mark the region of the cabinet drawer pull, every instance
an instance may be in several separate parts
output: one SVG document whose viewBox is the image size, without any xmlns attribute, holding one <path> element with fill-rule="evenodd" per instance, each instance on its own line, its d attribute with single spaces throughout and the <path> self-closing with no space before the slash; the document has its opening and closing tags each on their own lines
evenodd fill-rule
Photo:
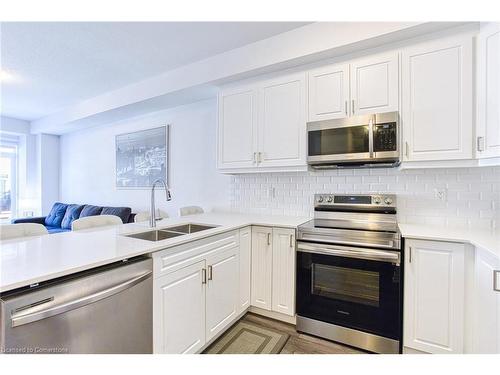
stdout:
<svg viewBox="0 0 500 375">
<path fill-rule="evenodd" d="M 289 246 L 292 247 L 293 247 L 293 236 L 294 235 L 290 234 L 290 242 Z"/>
<path fill-rule="evenodd" d="M 412 261 L 412 248 L 410 245 L 409 250 L 409 263 L 413 262 Z"/>
<path fill-rule="evenodd" d="M 268 233 L 267 236 L 267 244 L 270 245 L 271 245 L 271 233 Z"/>
<path fill-rule="evenodd" d="M 408 159 L 409 157 L 409 144 L 406 140 L 405 145 L 405 154 Z"/>
<path fill-rule="evenodd" d="M 253 153 L 253 163 L 257 163 L 257 155 L 256 154 L 258 153 L 254 152 Z"/>
<path fill-rule="evenodd" d="M 202 284 L 206 284 L 207 280 L 206 275 L 206 270 L 204 267 L 202 270 Z"/>
<path fill-rule="evenodd" d="M 493 273 L 494 280 L 493 281 L 493 290 L 499 292 L 500 292 L 499 277 L 500 279 L 500 270 L 494 270 Z"/>
<path fill-rule="evenodd" d="M 210 264 L 208 267 L 208 280 L 212 280 L 212 275 L 213 277 L 212 272 L 212 267 Z"/>
<path fill-rule="evenodd" d="M 345 104 L 345 115 L 348 116 L 348 102 L 346 99 Z"/>
<path fill-rule="evenodd" d="M 352 112 L 354 115 L 355 111 L 355 101 L 356 100 L 352 99 Z"/>
</svg>

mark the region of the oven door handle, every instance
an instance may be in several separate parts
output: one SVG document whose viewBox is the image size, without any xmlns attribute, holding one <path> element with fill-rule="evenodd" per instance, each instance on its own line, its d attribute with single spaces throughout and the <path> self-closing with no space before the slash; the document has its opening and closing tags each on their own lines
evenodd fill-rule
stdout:
<svg viewBox="0 0 500 375">
<path fill-rule="evenodd" d="M 371 249 L 369 250 L 351 247 L 341 247 L 329 245 L 323 245 L 311 244 L 299 242 L 298 245 L 297 251 L 315 254 L 330 255 L 345 257 L 349 258 L 371 260 L 392 263 L 400 266 L 400 254 L 396 252 Z"/>
</svg>

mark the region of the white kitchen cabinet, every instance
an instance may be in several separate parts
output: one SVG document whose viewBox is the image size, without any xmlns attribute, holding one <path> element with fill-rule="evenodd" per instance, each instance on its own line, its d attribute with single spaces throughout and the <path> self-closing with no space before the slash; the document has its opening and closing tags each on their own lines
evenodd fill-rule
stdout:
<svg viewBox="0 0 500 375">
<path fill-rule="evenodd" d="M 479 354 L 486 354 L 491 353 L 500 354 L 500 259 L 484 249 L 480 248 L 476 248 L 475 255 L 474 282 L 474 313 L 473 336 L 473 352 Z"/>
<path fill-rule="evenodd" d="M 219 110 L 217 156 L 219 170 L 231 173 L 235 171 L 240 172 L 251 172 L 285 170 L 297 171 L 301 168 L 306 169 L 306 73 L 296 73 L 235 88 L 225 89 L 219 94 Z"/>
<path fill-rule="evenodd" d="M 464 159 L 472 159 L 473 107 L 473 67 L 472 36 L 456 36 L 422 43 L 404 49 L 402 53 L 402 119 L 403 123 L 404 161 L 426 161 Z"/>
<path fill-rule="evenodd" d="M 251 87 L 243 87 L 238 89 L 228 90 L 220 93 L 218 100 L 219 111 L 218 134 L 218 167 L 223 169 L 226 168 L 246 168 L 255 166 L 256 159 L 255 154 L 257 146 L 257 91 Z"/>
<path fill-rule="evenodd" d="M 246 228 L 240 229 L 239 233 L 240 237 L 239 266 L 239 312 L 243 312 L 250 306 L 251 292 L 251 235 L 251 226 Z"/>
<path fill-rule="evenodd" d="M 259 125 L 258 129 L 259 139 L 257 159 L 259 167 L 275 167 L 298 166 L 306 165 L 306 108 L 305 101 L 306 85 L 305 72 L 282 77 L 264 82 L 259 85 Z"/>
<path fill-rule="evenodd" d="M 399 83 L 398 52 L 382 53 L 353 61 L 350 65 L 351 115 L 360 115 L 389 112 L 398 111 Z"/>
<path fill-rule="evenodd" d="M 251 261 L 252 267 L 251 272 L 252 276 L 251 285 L 251 305 L 266 310 L 272 310 L 272 263 L 273 259 L 272 244 L 273 228 L 252 226 L 252 244 Z"/>
<path fill-rule="evenodd" d="M 238 313 L 239 275 L 238 247 L 231 248 L 209 254 L 206 258 L 207 272 L 206 295 L 206 340 L 209 341 L 219 333 L 235 319 Z"/>
<path fill-rule="evenodd" d="M 153 332 L 155 353 L 195 353 L 204 346 L 206 341 L 205 330 L 205 286 L 204 281 L 205 261 L 202 260 L 173 272 L 160 277 L 154 280 L 154 303 L 153 314 L 154 328 Z"/>
<path fill-rule="evenodd" d="M 478 38 L 477 60 L 478 64 L 477 91 L 477 117 L 476 142 L 477 156 L 481 158 L 500 157 L 500 47 L 500 23 L 487 23 L 481 25 L 481 29 Z"/>
<path fill-rule="evenodd" d="M 155 353 L 170 353 L 174 354 L 199 352 L 217 335 L 234 322 L 238 317 L 240 312 L 238 308 L 239 300 L 239 230 L 220 234 L 162 251 L 153 254 L 153 345 Z"/>
<path fill-rule="evenodd" d="M 444 242 L 417 240 L 406 240 L 405 251 L 404 292 L 404 330 L 403 337 L 404 347 L 428 353 L 462 353 L 464 349 L 464 258 L 465 249 L 463 244 Z"/>
<path fill-rule="evenodd" d="M 295 314 L 295 229 L 273 228 L 272 271 L 272 310 L 281 313 L 292 316 Z"/>
<path fill-rule="evenodd" d="M 332 65 L 312 70 L 308 72 L 308 122 L 344 118 L 348 116 L 350 111 L 349 94 L 349 64 L 339 64 L 337 65 Z"/>
</svg>

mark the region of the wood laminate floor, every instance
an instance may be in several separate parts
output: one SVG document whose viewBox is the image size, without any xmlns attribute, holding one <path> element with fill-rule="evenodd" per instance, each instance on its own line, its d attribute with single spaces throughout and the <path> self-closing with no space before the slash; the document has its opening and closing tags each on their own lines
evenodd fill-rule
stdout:
<svg viewBox="0 0 500 375">
<path fill-rule="evenodd" d="M 265 328 L 269 328 L 289 334 L 290 337 L 282 350 L 280 354 L 367 354 L 364 352 L 350 347 L 297 332 L 295 326 L 265 317 L 251 313 L 248 313 L 240 320 L 254 323 Z"/>
</svg>

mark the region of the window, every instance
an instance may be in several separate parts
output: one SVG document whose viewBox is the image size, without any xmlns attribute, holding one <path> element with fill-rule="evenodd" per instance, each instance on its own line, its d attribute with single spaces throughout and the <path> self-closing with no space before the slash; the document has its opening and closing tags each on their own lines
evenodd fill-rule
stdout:
<svg viewBox="0 0 500 375">
<path fill-rule="evenodd" d="M 19 140 L 16 136 L 1 134 L 0 143 L 0 222 L 7 222 L 15 215 L 17 208 L 17 196 L 18 154 L 18 146 Z"/>
</svg>

